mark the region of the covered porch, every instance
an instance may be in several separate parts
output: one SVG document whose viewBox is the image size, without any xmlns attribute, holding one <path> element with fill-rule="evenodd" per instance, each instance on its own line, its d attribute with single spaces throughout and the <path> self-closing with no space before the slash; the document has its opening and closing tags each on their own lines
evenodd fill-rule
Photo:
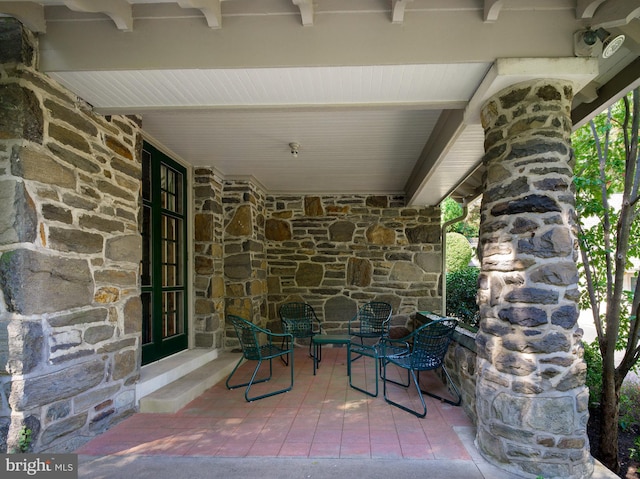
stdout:
<svg viewBox="0 0 640 479">
<path fill-rule="evenodd" d="M 181 350 L 217 355 L 237 346 L 224 320 L 231 313 L 276 330 L 280 304 L 299 299 L 315 306 L 328 332 L 341 332 L 359 304 L 374 299 L 388 301 L 401 319 L 420 309 L 442 312 L 444 272 L 440 201 L 451 195 L 463 204 L 483 193 L 479 298 L 483 325 L 477 339 L 477 444 L 486 459 L 506 470 L 523 476 L 588 477 L 593 468 L 585 432 L 587 409 L 578 317 L 570 135 L 573 128 L 640 80 L 638 5 L 631 0 L 565 1 L 395 1 L 313 2 L 304 0 L 176 2 L 136 0 L 102 3 L 51 0 L 0 2 L 3 40 L 0 114 L 0 226 L 0 365 L 8 374 L 0 376 L 0 438 L 11 448 L 22 429 L 32 429 L 34 451 L 75 451 L 86 438 L 109 429 L 94 445 L 157 419 L 139 414 L 117 424 L 140 406 L 141 365 Z M 327 408 L 341 417 L 338 457 L 362 434 L 363 454 L 377 454 L 377 401 L 354 400 L 345 378 L 339 388 L 324 364 L 317 378 L 302 379 L 312 368 L 297 362 L 298 388 L 285 396 L 294 401 L 280 412 L 285 420 L 277 453 L 291 454 L 296 419 L 309 415 L 316 426 L 303 444 L 309 458 L 324 420 L 324 403 L 305 403 L 322 384 L 323 400 L 333 400 L 334 385 L 343 402 Z M 160 429 L 116 449 L 153 451 L 158 444 L 188 453 L 206 440 L 203 428 L 193 433 L 206 409 L 241 421 L 224 432 L 244 434 L 242 423 L 269 403 L 238 406 L 243 396 L 224 390 L 201 410 L 196 400 L 171 417 L 191 426 L 159 440 Z M 601 58 L 604 41 L 585 47 L 585 34 L 598 29 L 628 36 L 616 56 Z M 393 443 L 384 448 L 405 457 L 395 409 L 384 412 Z M 411 417 L 424 454 L 435 456 L 429 429 Z M 145 347 L 178 338 L 176 349 L 145 357 Z M 169 211 L 160 198 L 146 197 L 150 190 L 169 193 L 180 211 Z M 367 436 L 349 421 L 366 404 Z M 263 417 L 254 426 L 247 455 L 270 419 Z M 164 177 L 149 165 L 183 180 L 175 190 Z M 146 215 L 171 219 L 154 228 Z M 181 238 L 181 256 L 166 253 Z M 153 255 L 158 274 L 144 274 Z M 180 233 L 172 237 L 166 225 L 180 223 Z M 213 429 L 226 424 L 218 419 L 203 421 Z M 153 327 L 164 334 L 150 342 Z"/>
</svg>

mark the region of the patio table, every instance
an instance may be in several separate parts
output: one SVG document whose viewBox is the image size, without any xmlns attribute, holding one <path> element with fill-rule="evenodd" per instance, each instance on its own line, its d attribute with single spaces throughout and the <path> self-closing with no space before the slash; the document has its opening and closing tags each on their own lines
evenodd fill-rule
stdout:
<svg viewBox="0 0 640 479">
<path fill-rule="evenodd" d="M 322 345 L 330 344 L 347 345 L 347 349 L 350 347 L 351 339 L 350 335 L 335 335 L 321 334 L 312 336 L 312 343 L 314 347 L 313 374 L 316 375 L 316 369 L 318 369 L 322 354 Z M 349 362 L 347 373 L 350 374 Z"/>
</svg>

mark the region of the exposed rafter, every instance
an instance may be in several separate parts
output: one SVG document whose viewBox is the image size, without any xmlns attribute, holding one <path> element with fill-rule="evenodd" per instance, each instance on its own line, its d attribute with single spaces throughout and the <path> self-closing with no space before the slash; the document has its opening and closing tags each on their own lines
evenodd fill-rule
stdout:
<svg viewBox="0 0 640 479">
<path fill-rule="evenodd" d="M 497 21 L 500 11 L 503 6 L 503 0 L 484 0 L 484 22 L 493 22 Z"/>
<path fill-rule="evenodd" d="M 626 25 L 634 18 L 640 16 L 640 3 L 636 0 L 609 0 L 597 8 L 592 18 L 592 26 L 608 28 Z"/>
<path fill-rule="evenodd" d="M 576 11 L 576 19 L 588 19 L 592 18 L 595 13 L 596 9 L 606 0 L 577 0 Z"/>
<path fill-rule="evenodd" d="M 65 0 L 65 4 L 69 9 L 80 12 L 103 13 L 109 16 L 114 22 L 119 30 L 126 31 L 133 31 L 133 25 L 132 6 L 125 0 Z"/>
<path fill-rule="evenodd" d="M 221 0 L 178 0 L 179 6 L 183 8 L 193 8 L 198 9 L 202 12 L 206 19 L 208 26 L 215 29 L 223 27 L 222 26 Z"/>
<path fill-rule="evenodd" d="M 303 26 L 313 26 L 314 16 L 313 0 L 292 0 L 293 4 L 299 8 L 301 15 L 302 22 Z"/>
<path fill-rule="evenodd" d="M 392 5 L 392 23 L 396 24 L 400 24 L 404 22 L 404 17 L 406 5 L 410 2 L 413 2 L 413 0 L 393 0 Z"/>
<path fill-rule="evenodd" d="M 44 7 L 39 4 L 31 2 L 0 2 L 0 13 L 11 16 L 17 19 L 30 30 L 38 33 L 42 33 L 46 32 L 46 23 L 44 15 Z"/>
</svg>

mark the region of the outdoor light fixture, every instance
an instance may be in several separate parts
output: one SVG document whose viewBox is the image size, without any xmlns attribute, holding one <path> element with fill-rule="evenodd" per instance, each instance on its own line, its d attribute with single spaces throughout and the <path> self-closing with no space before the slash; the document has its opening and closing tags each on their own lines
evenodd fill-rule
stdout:
<svg viewBox="0 0 640 479">
<path fill-rule="evenodd" d="M 589 29 L 576 32 L 574 39 L 574 48 L 576 56 L 597 56 L 595 50 L 599 41 L 602 46 L 602 57 L 606 59 L 615 54 L 624 42 L 625 38 L 623 34 L 614 35 L 602 28 L 593 30 Z"/>
<path fill-rule="evenodd" d="M 295 158 L 297 158 L 299 149 L 300 147 L 299 143 L 295 142 L 290 142 L 289 145 L 291 153 L 291 155 Z"/>
</svg>

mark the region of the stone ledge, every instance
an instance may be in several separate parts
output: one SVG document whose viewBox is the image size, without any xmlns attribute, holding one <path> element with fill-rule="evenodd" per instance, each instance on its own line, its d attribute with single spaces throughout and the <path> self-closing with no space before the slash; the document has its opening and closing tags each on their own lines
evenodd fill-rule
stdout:
<svg viewBox="0 0 640 479">
<path fill-rule="evenodd" d="M 236 353 L 221 353 L 215 359 L 192 371 L 178 378 L 140 399 L 140 412 L 147 413 L 174 413 L 199 396 L 206 390 L 227 377 L 232 371 L 240 356 Z"/>
</svg>

